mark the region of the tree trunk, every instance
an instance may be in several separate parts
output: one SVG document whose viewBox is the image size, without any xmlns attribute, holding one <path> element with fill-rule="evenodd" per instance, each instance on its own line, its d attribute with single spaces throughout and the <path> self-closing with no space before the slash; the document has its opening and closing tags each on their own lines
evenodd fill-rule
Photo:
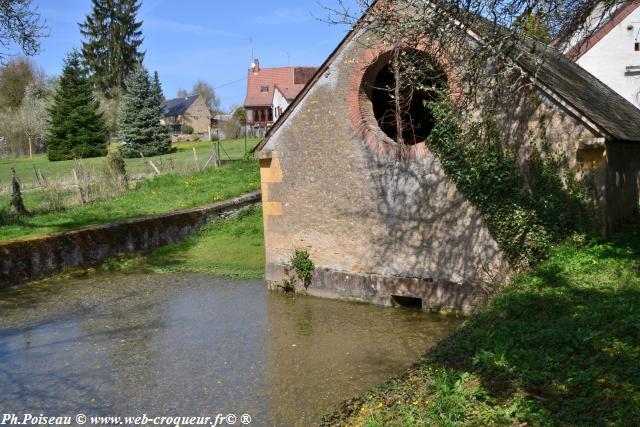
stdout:
<svg viewBox="0 0 640 427">
<path fill-rule="evenodd" d="M 397 144 L 404 145 L 404 139 L 403 135 L 404 125 L 402 114 L 401 95 L 401 80 L 400 49 L 396 48 L 394 51 L 393 63 L 393 67 L 395 83 L 394 91 L 395 103 L 396 132 Z"/>
</svg>

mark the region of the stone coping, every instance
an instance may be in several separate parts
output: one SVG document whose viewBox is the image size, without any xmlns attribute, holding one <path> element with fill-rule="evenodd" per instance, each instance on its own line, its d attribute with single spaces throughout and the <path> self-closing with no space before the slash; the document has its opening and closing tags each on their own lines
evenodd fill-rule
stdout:
<svg viewBox="0 0 640 427">
<path fill-rule="evenodd" d="M 0 288 L 44 278 L 71 268 L 84 268 L 97 266 L 109 258 L 148 252 L 165 245 L 178 243 L 196 232 L 210 217 L 236 210 L 245 206 L 257 203 L 261 200 L 261 191 L 257 190 L 232 199 L 200 207 L 154 215 L 123 220 L 112 223 L 95 225 L 43 236 L 0 242 Z"/>
</svg>

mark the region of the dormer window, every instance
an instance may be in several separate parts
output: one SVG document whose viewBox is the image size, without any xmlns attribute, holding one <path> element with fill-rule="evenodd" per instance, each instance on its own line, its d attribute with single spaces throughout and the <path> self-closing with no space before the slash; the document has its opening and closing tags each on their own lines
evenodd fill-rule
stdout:
<svg viewBox="0 0 640 427">
<path fill-rule="evenodd" d="M 264 93 L 269 92 L 269 86 L 267 85 L 262 85 L 260 89 L 260 92 Z"/>
</svg>

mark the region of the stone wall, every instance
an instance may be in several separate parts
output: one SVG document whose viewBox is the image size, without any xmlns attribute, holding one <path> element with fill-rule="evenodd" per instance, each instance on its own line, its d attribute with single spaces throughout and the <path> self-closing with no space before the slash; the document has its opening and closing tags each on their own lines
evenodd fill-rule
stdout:
<svg viewBox="0 0 640 427">
<path fill-rule="evenodd" d="M 441 165 L 425 144 L 418 144 L 412 148 L 410 159 L 398 160 L 372 127 L 363 122 L 363 98 L 355 93 L 354 76 L 362 76 L 363 59 L 375 60 L 366 47 L 372 45 L 361 32 L 339 51 L 337 57 L 260 151 L 267 266 L 267 280 L 273 284 L 282 279 L 294 248 L 305 248 L 318 268 L 309 289 L 310 293 L 387 304 L 392 295 L 422 297 L 425 307 L 467 311 L 485 299 L 489 293 L 512 274 L 508 261 L 489 232 L 480 213 L 462 195 L 444 172 Z M 595 133 L 577 117 L 566 113 L 546 94 L 531 90 L 522 101 L 522 105 L 513 111 L 524 118 L 520 126 L 513 126 L 512 117 L 496 117 L 508 141 L 522 143 L 518 149 L 524 159 L 533 142 L 546 141 L 567 155 L 571 166 L 577 167 L 577 148 L 581 140 L 593 138 Z"/>
<path fill-rule="evenodd" d="M 209 219 L 260 201 L 260 192 L 258 191 L 230 200 L 203 207 L 165 214 L 122 221 L 113 224 L 99 225 L 43 237 L 0 243 L 0 288 L 43 278 L 70 268 L 83 268 L 97 266 L 109 258 L 147 252 L 164 245 L 177 243 L 194 233 Z"/>
<path fill-rule="evenodd" d="M 211 124 L 211 120 L 212 116 L 209 108 L 202 97 L 198 97 L 185 113 L 183 125 L 188 125 L 193 127 L 195 133 L 207 133 Z"/>
<path fill-rule="evenodd" d="M 501 283 L 509 274 L 508 263 L 484 224 L 481 214 L 459 193 L 456 187 L 446 176 L 438 160 L 425 148 L 420 155 L 408 162 L 398 162 L 374 149 L 352 125 L 351 112 L 360 105 L 350 105 L 351 76 L 364 49 L 360 43 L 349 44 L 269 142 L 261 166 L 268 280 L 274 282 L 281 279 L 283 266 L 287 264 L 294 248 L 303 248 L 309 251 L 313 261 L 323 274 L 316 275 L 308 291 L 326 296 L 345 297 L 379 303 L 389 302 L 391 295 L 413 296 L 434 302 L 439 308 L 464 310 L 483 298 L 485 284 Z M 358 288 L 371 290 L 350 292 L 347 286 L 336 286 L 336 276 L 356 278 Z M 463 304 L 458 297 L 463 289 L 470 297 Z"/>
</svg>

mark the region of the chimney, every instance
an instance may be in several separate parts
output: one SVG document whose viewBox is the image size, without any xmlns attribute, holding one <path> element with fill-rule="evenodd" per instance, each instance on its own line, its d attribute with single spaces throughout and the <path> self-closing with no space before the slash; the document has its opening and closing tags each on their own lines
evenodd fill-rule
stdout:
<svg viewBox="0 0 640 427">
<path fill-rule="evenodd" d="M 252 69 L 254 73 L 254 74 L 258 74 L 260 71 L 260 66 L 259 59 L 255 58 L 252 64 Z"/>
</svg>

